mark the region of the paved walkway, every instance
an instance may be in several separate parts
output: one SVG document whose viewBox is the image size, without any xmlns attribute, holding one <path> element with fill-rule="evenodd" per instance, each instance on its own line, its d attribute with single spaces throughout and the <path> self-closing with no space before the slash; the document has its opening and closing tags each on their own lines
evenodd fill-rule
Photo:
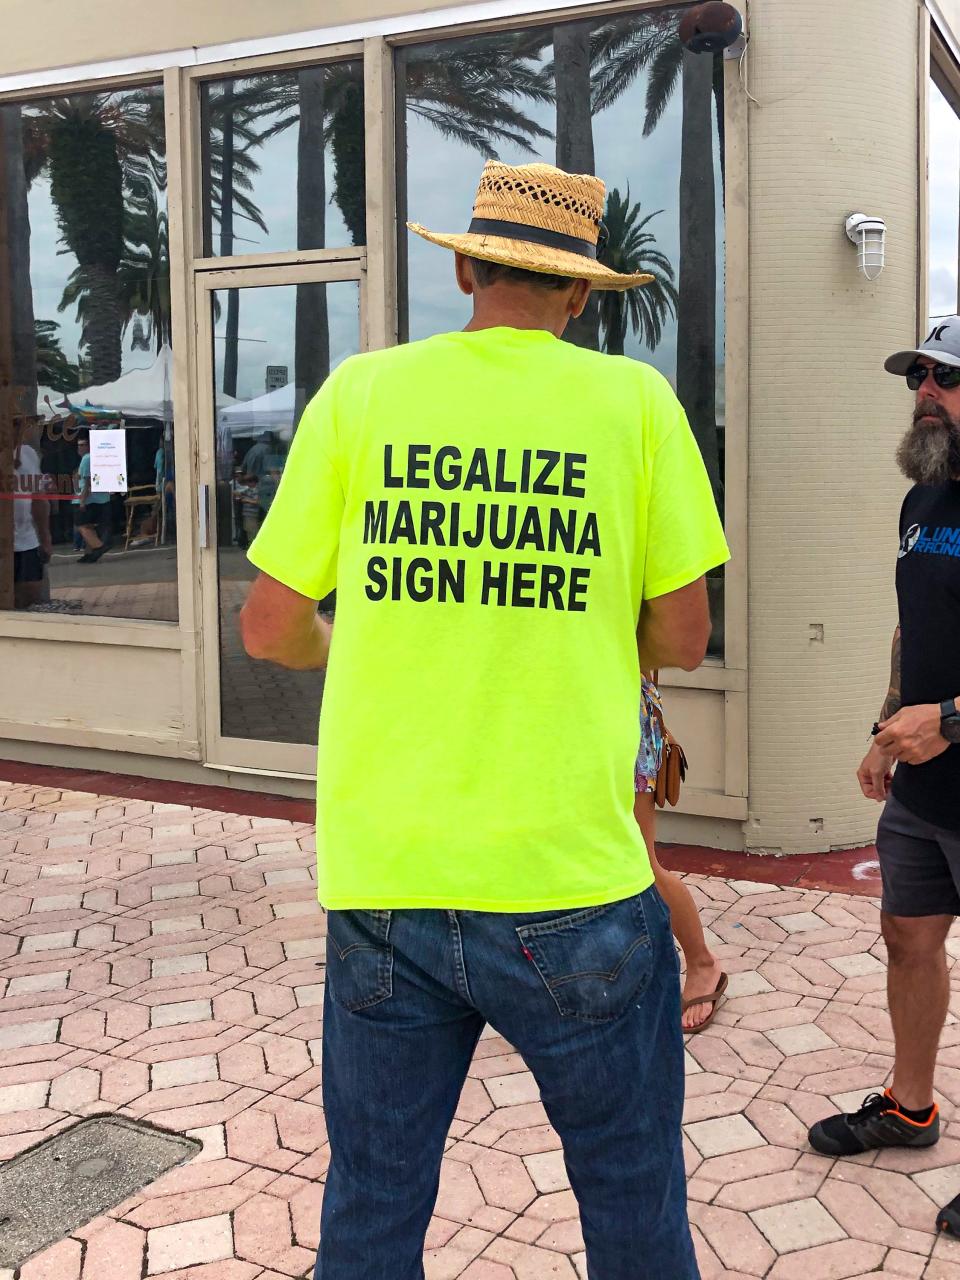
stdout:
<svg viewBox="0 0 960 1280">
<path fill-rule="evenodd" d="M 278 1280 L 310 1274 L 327 1156 L 320 1091 L 323 916 L 313 900 L 311 831 L 307 824 L 0 782 L 0 1161 L 92 1113 L 117 1112 L 199 1137 L 203 1154 L 22 1266 L 17 1280 Z M 732 976 L 731 997 L 712 1029 L 689 1042 L 687 1136 L 692 1207 L 704 1279 L 838 1280 L 863 1275 L 960 1280 L 960 1245 L 931 1233 L 936 1207 L 960 1189 L 960 1116 L 960 1023 L 952 1018 L 945 1035 L 940 1078 L 947 1126 L 941 1145 L 926 1154 L 891 1153 L 832 1164 L 805 1151 L 805 1126 L 838 1105 L 852 1106 L 881 1083 L 892 1062 L 874 898 L 692 876 L 705 919 Z M 498 1036 L 481 1041 L 451 1135 L 427 1262 L 428 1280 L 582 1280 L 585 1274 L 578 1220 L 556 1140 L 521 1061 Z"/>
</svg>

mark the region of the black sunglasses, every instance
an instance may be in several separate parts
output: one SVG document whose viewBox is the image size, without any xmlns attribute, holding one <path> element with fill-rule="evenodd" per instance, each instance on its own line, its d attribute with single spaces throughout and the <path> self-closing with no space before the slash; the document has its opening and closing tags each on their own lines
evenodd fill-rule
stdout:
<svg viewBox="0 0 960 1280">
<path fill-rule="evenodd" d="M 907 371 L 905 376 L 908 388 L 916 392 L 925 381 L 928 374 L 932 374 L 935 382 L 940 389 L 953 389 L 960 386 L 960 367 L 950 366 L 938 363 L 930 367 L 918 363 L 911 366 Z"/>
</svg>

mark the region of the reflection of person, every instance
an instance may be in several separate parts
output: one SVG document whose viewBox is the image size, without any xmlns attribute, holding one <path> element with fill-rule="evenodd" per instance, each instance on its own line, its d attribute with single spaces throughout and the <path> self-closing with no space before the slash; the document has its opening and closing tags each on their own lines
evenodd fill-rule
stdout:
<svg viewBox="0 0 960 1280">
<path fill-rule="evenodd" d="M 93 492 L 91 485 L 91 467 L 89 451 L 89 434 L 83 433 L 77 441 L 80 458 L 78 470 L 78 493 L 75 499 L 74 523 L 88 549 L 86 553 L 79 557 L 79 563 L 96 563 L 110 546 L 111 517 L 110 512 L 110 494 Z"/>
<path fill-rule="evenodd" d="M 242 470 L 244 478 L 247 482 L 256 484 L 259 508 L 259 523 L 264 520 L 275 496 L 282 471 L 282 459 L 275 442 L 273 433 L 269 431 L 260 431 L 257 436 L 257 441 L 246 454 L 242 463 Z"/>
<path fill-rule="evenodd" d="M 318 779 L 319 896 L 329 910 L 323 1088 L 331 1148 L 317 1274 L 328 1280 L 419 1277 L 445 1139 L 480 1034 L 489 1023 L 523 1056 L 536 1078 L 579 1199 L 589 1274 L 615 1280 L 647 1276 L 689 1280 L 698 1275 L 687 1218 L 681 1130 L 684 1077 L 678 969 L 669 923 L 632 810 L 641 666 L 700 664 L 711 629 L 703 574 L 728 556 L 706 472 L 682 410 L 666 379 L 646 365 L 557 341 L 572 317 L 583 314 L 591 288 L 635 288 L 650 277 L 617 275 L 595 259 L 605 192 L 601 181 L 538 164 L 516 168 L 490 162 L 481 182 L 472 234 L 432 238 L 457 250 L 456 279 L 475 307 L 467 330 L 347 360 L 332 374 L 301 420 L 276 499 L 248 556 L 261 571 L 241 615 L 246 650 L 294 668 L 323 668 L 333 634 L 320 729 Z M 337 586 L 337 620 L 331 631 L 315 604 Z"/>
<path fill-rule="evenodd" d="M 810 1141 L 817 1151 L 831 1156 L 856 1154 L 880 1146 L 928 1147 L 939 1139 L 939 1116 L 933 1093 L 938 1043 L 948 1010 L 949 990 L 945 943 L 960 904 L 960 555 L 960 315 L 940 322 L 919 348 L 890 356 L 886 370 L 904 377 L 917 396 L 912 425 L 898 448 L 898 463 L 914 485 L 905 498 L 900 517 L 900 552 L 895 570 L 900 622 L 894 637 L 891 681 L 872 745 L 857 773 L 865 797 L 884 803 L 876 838 L 883 883 L 882 930 L 888 953 L 888 998 L 895 1043 L 894 1074 L 888 1090 L 869 1096 L 858 1112 L 831 1116 L 810 1129 Z"/>
<path fill-rule="evenodd" d="M 52 553 L 49 519 L 49 502 L 41 496 L 44 486 L 39 456 L 36 449 L 24 439 L 31 422 L 24 417 L 15 421 L 13 523 L 14 559 L 14 606 L 20 610 L 42 601 L 44 568 Z"/>
<path fill-rule="evenodd" d="M 655 805 L 656 783 L 663 756 L 663 725 L 660 693 L 653 681 L 644 676 L 642 681 L 641 740 L 634 771 L 635 799 L 634 814 L 641 829 L 654 873 L 656 886 L 669 908 L 673 932 L 684 954 L 686 970 L 683 992 L 682 1024 L 685 1033 L 696 1033 L 709 1024 L 727 986 L 727 978 L 708 946 L 692 894 L 679 877 L 661 866 L 655 852 Z"/>
</svg>

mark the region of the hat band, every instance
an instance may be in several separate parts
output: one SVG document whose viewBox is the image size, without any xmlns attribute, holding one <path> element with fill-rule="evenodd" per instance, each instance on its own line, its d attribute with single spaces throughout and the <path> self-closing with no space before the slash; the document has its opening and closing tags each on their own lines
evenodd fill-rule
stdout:
<svg viewBox="0 0 960 1280">
<path fill-rule="evenodd" d="M 494 236 L 515 239 L 570 252 L 596 260 L 597 256 L 597 245 L 586 239 L 553 231 L 548 229 L 525 224 L 486 218 L 473 218 L 468 229 L 468 233 Z"/>
</svg>

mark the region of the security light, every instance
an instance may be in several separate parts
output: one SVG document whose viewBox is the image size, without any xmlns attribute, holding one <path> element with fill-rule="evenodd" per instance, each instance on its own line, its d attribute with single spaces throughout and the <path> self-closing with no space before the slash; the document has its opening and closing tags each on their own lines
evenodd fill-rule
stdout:
<svg viewBox="0 0 960 1280">
<path fill-rule="evenodd" d="M 861 213 L 853 213 L 846 218 L 845 228 L 848 238 L 857 246 L 859 268 L 868 280 L 876 280 L 885 266 L 885 249 L 886 223 L 882 218 L 869 216 Z"/>
</svg>

